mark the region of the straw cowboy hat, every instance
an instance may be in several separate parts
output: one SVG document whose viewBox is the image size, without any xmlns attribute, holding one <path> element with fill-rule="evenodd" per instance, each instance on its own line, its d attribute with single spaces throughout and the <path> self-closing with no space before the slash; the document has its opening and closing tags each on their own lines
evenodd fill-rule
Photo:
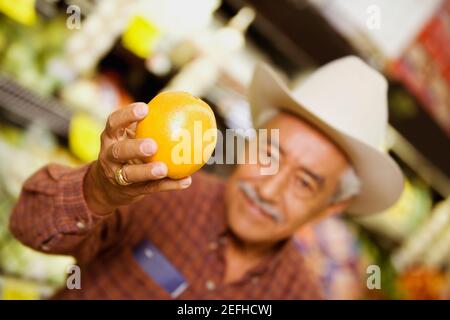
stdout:
<svg viewBox="0 0 450 320">
<path fill-rule="evenodd" d="M 346 212 L 353 214 L 366 214 L 379 212 L 393 205 L 399 197 L 403 188 L 403 175 L 397 164 L 393 160 L 383 149 L 387 125 L 387 82 L 384 77 L 357 57 L 350 56 L 336 60 L 321 67 L 291 92 L 285 84 L 271 68 L 264 64 L 260 64 L 256 66 L 249 90 L 249 101 L 252 107 L 252 115 L 255 123 L 259 123 L 275 110 L 286 110 L 297 115 L 311 123 L 324 133 L 346 152 L 361 182 L 361 191 L 352 201 Z"/>
</svg>

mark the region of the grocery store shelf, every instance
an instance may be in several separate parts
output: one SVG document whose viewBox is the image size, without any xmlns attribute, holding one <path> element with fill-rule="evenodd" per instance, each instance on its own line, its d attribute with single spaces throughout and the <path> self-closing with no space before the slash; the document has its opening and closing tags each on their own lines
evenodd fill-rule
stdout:
<svg viewBox="0 0 450 320">
<path fill-rule="evenodd" d="M 444 198 L 450 197 L 450 180 L 440 169 L 435 166 L 424 156 L 407 140 L 397 131 L 393 127 L 389 126 L 389 134 L 393 139 L 394 143 L 391 149 L 394 154 L 395 154 L 415 172 L 419 176 Z"/>
<path fill-rule="evenodd" d="M 32 280 L 24 279 L 20 277 L 13 276 L 0 274 L 0 300 L 29 300 L 44 299 L 50 297 L 55 291 L 56 287 L 46 284 L 37 282 Z"/>
<path fill-rule="evenodd" d="M 34 121 L 43 121 L 53 133 L 62 138 L 67 138 L 67 135 L 71 117 L 71 112 L 56 99 L 37 95 L 30 90 L 22 86 L 7 76 L 2 74 L 0 77 L 0 112 L 3 118 L 7 119 L 13 123 L 25 126 Z"/>
</svg>

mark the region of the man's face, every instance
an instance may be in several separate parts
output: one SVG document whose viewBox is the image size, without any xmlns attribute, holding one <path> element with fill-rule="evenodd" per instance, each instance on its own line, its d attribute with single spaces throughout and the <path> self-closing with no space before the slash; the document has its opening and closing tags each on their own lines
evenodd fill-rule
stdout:
<svg viewBox="0 0 450 320">
<path fill-rule="evenodd" d="M 270 129 L 279 129 L 279 146 L 272 144 L 271 139 L 261 144 L 263 148 L 258 148 L 260 153 L 265 153 L 279 161 L 279 170 L 273 175 L 261 175 L 261 164 L 242 164 L 238 166 L 230 178 L 227 187 L 227 218 L 229 226 L 235 235 L 243 241 L 253 243 L 276 242 L 287 238 L 294 234 L 300 226 L 314 219 L 336 212 L 342 211 L 347 203 L 332 203 L 331 199 L 335 192 L 342 174 L 349 166 L 347 159 L 340 149 L 323 134 L 299 117 L 286 113 L 279 113 L 268 122 L 265 127 L 270 133 Z"/>
</svg>

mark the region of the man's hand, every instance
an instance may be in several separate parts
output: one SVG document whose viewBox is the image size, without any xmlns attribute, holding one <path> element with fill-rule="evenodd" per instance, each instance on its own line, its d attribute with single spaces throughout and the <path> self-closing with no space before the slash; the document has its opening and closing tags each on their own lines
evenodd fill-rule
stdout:
<svg viewBox="0 0 450 320">
<path fill-rule="evenodd" d="M 166 177 L 168 169 L 164 163 L 158 162 L 145 163 L 141 160 L 154 154 L 157 150 L 156 142 L 151 139 L 134 139 L 136 122 L 144 118 L 148 112 L 148 106 L 144 103 L 135 103 L 123 109 L 116 111 L 109 116 L 106 126 L 101 135 L 101 148 L 98 160 L 93 163 L 85 178 L 84 185 L 84 193 L 89 209 L 98 214 L 106 214 L 110 213 L 119 206 L 129 204 L 150 193 L 162 191 L 186 189 L 191 183 L 191 177 L 178 180 L 173 180 Z M 131 184 L 124 186 L 118 184 L 115 178 L 115 172 L 121 168 L 124 179 Z"/>
</svg>

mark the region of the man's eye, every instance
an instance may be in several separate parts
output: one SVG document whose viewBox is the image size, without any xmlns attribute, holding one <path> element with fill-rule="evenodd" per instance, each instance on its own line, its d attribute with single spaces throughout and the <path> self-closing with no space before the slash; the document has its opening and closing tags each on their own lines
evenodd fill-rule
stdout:
<svg viewBox="0 0 450 320">
<path fill-rule="evenodd" d="M 305 179 L 300 177 L 297 180 L 299 185 L 303 188 L 312 189 L 312 185 Z"/>
</svg>

